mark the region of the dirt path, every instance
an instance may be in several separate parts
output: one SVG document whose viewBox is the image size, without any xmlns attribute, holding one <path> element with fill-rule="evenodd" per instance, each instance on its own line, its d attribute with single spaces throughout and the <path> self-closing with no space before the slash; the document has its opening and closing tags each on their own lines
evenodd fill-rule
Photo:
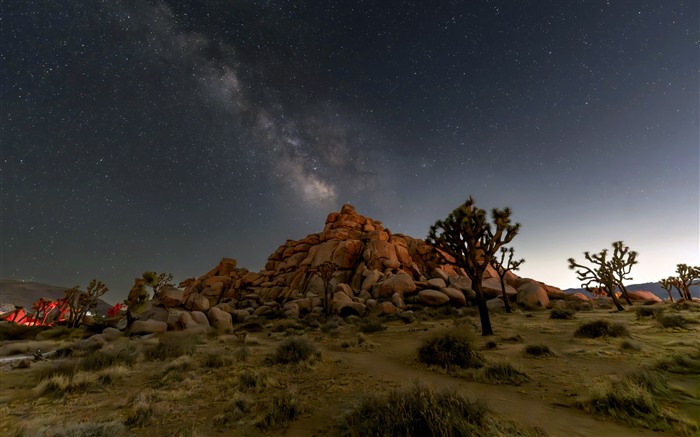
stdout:
<svg viewBox="0 0 700 437">
<path fill-rule="evenodd" d="M 323 348 L 323 353 L 331 359 L 341 361 L 354 371 L 360 373 L 368 378 L 377 378 L 402 386 L 409 385 L 417 381 L 439 388 L 452 388 L 470 398 L 484 399 L 494 411 L 524 424 L 539 427 L 552 436 L 621 436 L 653 436 L 670 435 L 641 428 L 632 429 L 609 421 L 599 420 L 577 409 L 554 405 L 538 398 L 537 390 L 529 390 L 532 383 L 519 387 L 491 385 L 467 381 L 462 378 L 434 372 L 411 363 L 415 352 L 422 343 L 424 335 L 408 335 L 400 342 L 392 341 L 382 342 L 371 352 L 344 352 L 328 348 Z M 337 405 L 324 407 L 313 412 L 311 417 L 306 417 L 291 425 L 284 435 L 291 436 L 308 437 L 314 431 L 318 431 L 320 425 L 334 419 L 340 411 Z M 378 336 L 376 340 L 381 342 L 382 336 Z"/>
</svg>

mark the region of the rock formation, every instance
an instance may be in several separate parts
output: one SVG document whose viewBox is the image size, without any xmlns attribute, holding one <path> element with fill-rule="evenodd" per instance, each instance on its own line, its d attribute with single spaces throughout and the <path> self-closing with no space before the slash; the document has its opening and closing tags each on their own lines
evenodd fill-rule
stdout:
<svg viewBox="0 0 700 437">
<path fill-rule="evenodd" d="M 187 279 L 179 285 L 185 290 L 174 288 L 164 291 L 159 302 L 153 304 L 168 309 L 167 323 L 170 329 L 191 329 L 210 326 L 230 331 L 233 322 L 241 322 L 250 317 L 303 317 L 310 313 L 323 314 L 324 284 L 317 270 L 325 261 L 333 263 L 338 267 L 330 284 L 333 290 L 331 305 L 332 311 L 342 316 L 374 314 L 398 314 L 411 305 L 463 307 L 472 303 L 475 296 L 471 282 L 462 269 L 450 263 L 450 258 L 423 240 L 391 232 L 378 221 L 359 215 L 351 205 L 344 205 L 340 212 L 329 213 L 322 232 L 311 234 L 299 240 L 288 240 L 269 256 L 263 271 L 253 272 L 238 267 L 235 260 L 224 257 L 214 269 L 200 277 Z M 536 309 L 546 307 L 551 296 L 564 294 L 561 290 L 533 280 L 521 278 L 510 272 L 505 277 L 506 293 L 527 308 Z M 487 299 L 496 299 L 502 294 L 497 271 L 489 267 L 484 274 L 482 281 Z M 205 320 L 195 320 L 206 314 Z"/>
</svg>

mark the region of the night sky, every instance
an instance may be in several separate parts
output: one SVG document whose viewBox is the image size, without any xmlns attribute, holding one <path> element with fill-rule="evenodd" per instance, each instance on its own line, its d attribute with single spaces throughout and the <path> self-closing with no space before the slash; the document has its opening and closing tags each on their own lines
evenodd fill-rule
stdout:
<svg viewBox="0 0 700 437">
<path fill-rule="evenodd" d="M 349 202 L 362 214 L 381 221 L 394 232 L 424 238 L 430 226 L 472 195 L 483 209 L 510 206 L 523 229 L 513 242 L 517 255 L 526 259 L 519 274 L 565 288 L 579 285 L 565 260 L 622 240 L 640 253 L 632 282 L 654 281 L 673 274 L 677 263 L 699 264 L 700 146 L 698 119 L 699 21 L 697 1 L 332 1 L 45 1 L 3 1 L 1 25 L 2 252 L 0 277 L 72 286 L 98 278 L 110 287 L 109 301 L 122 300 L 136 277 L 146 270 L 172 272 L 177 281 L 206 273 L 223 257 L 235 257 L 241 266 L 257 271 L 280 244 L 322 230 L 326 215 Z"/>
</svg>

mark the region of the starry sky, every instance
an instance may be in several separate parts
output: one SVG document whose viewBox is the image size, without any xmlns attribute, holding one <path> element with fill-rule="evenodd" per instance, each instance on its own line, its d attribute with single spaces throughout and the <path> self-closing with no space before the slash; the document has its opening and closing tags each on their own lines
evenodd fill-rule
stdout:
<svg viewBox="0 0 700 437">
<path fill-rule="evenodd" d="M 261 270 L 268 255 L 286 240 L 321 231 L 327 214 L 351 202 L 361 214 L 380 220 L 393 231 L 424 239 L 430 226 L 472 195 L 483 209 L 510 206 L 522 229 L 512 244 L 525 262 L 519 274 L 565 288 L 579 286 L 565 259 L 623 240 L 640 255 L 633 282 L 655 281 L 672 274 L 677 263 L 700 264 L 698 80 L 700 27 L 697 2 L 672 0 L 396 1 L 181 1 L 171 0 L 47 1 L 3 2 L 1 18 L 1 244 L 0 277 L 71 286 L 97 278 L 109 285 L 108 302 L 122 300 L 136 277 L 146 270 L 173 273 L 177 281 L 206 273 L 225 256 L 252 270 Z"/>
</svg>

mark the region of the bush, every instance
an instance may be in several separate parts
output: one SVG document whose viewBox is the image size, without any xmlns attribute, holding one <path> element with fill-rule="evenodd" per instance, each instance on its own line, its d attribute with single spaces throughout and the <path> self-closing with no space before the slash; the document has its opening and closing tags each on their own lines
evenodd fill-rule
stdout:
<svg viewBox="0 0 700 437">
<path fill-rule="evenodd" d="M 383 324 L 381 320 L 375 317 L 369 317 L 362 320 L 359 324 L 359 330 L 363 333 L 373 333 L 382 331 L 388 328 Z"/>
<path fill-rule="evenodd" d="M 639 320 L 648 317 L 656 317 L 658 313 L 661 313 L 661 310 L 660 310 L 653 308 L 642 306 L 640 306 L 635 308 L 635 312 L 637 320 Z"/>
<path fill-rule="evenodd" d="M 436 365 L 445 368 L 455 366 L 463 368 L 478 368 L 483 367 L 485 360 L 472 346 L 470 336 L 462 331 L 453 330 L 433 338 L 420 348 L 418 352 L 419 357 L 419 361 L 429 365 Z"/>
<path fill-rule="evenodd" d="M 206 368 L 218 368 L 232 365 L 232 360 L 228 358 L 216 353 L 208 353 L 205 358 L 202 365 Z"/>
<path fill-rule="evenodd" d="M 341 435 L 378 436 L 444 436 L 483 435 L 478 432 L 486 422 L 487 406 L 483 401 L 471 401 L 453 391 L 438 391 L 426 386 L 417 385 L 408 390 L 392 392 L 387 396 L 376 395 L 365 398 L 361 405 L 344 418 L 336 425 Z"/>
<path fill-rule="evenodd" d="M 553 308 L 550 313 L 550 318 L 553 319 L 572 319 L 575 313 L 575 311 L 571 309 L 567 308 Z"/>
<path fill-rule="evenodd" d="M 641 350 L 640 346 L 632 342 L 626 340 L 622 342 L 621 343 L 619 347 L 620 351 L 627 352 L 636 352 Z"/>
<path fill-rule="evenodd" d="M 700 374 L 700 352 L 697 352 L 691 355 L 687 354 L 675 354 L 663 359 L 656 363 L 655 368 L 664 371 L 671 373 L 681 374 L 696 375 Z"/>
<path fill-rule="evenodd" d="M 258 428 L 265 431 L 274 430 L 285 429 L 291 421 L 295 420 L 303 411 L 303 406 L 297 397 L 295 390 L 290 390 L 280 396 L 274 396 L 271 401 L 265 414 L 260 421 L 256 424 Z"/>
<path fill-rule="evenodd" d="M 526 345 L 524 349 L 524 354 L 534 357 L 544 357 L 553 356 L 554 354 L 547 345 L 541 344 L 536 345 Z"/>
<path fill-rule="evenodd" d="M 320 355 L 320 353 L 314 344 L 304 338 L 291 338 L 283 341 L 278 347 L 274 356 L 271 357 L 271 361 L 275 364 L 279 364 L 298 363 Z"/>
<path fill-rule="evenodd" d="M 179 335 L 164 335 L 156 347 L 146 350 L 145 355 L 146 359 L 151 360 L 169 360 L 177 358 L 183 355 L 193 355 L 196 350 L 197 340 L 195 336 Z"/>
<path fill-rule="evenodd" d="M 666 379 L 662 374 L 644 371 L 624 375 L 621 379 L 612 381 L 608 380 L 593 386 L 589 397 L 576 403 L 579 407 L 590 413 L 605 415 L 623 422 L 660 431 L 666 431 L 673 430 L 681 434 L 690 434 L 698 430 L 696 426 L 686 423 L 684 419 L 673 415 L 668 410 L 661 407 L 658 398 L 669 393 Z"/>
<path fill-rule="evenodd" d="M 529 376 L 526 373 L 516 366 L 508 362 L 499 362 L 495 363 L 489 364 L 478 374 L 477 380 L 493 384 L 498 384 L 519 385 L 530 380 Z"/>
<path fill-rule="evenodd" d="M 132 402 L 132 404 L 128 412 L 125 424 L 129 427 L 143 426 L 149 424 L 155 415 L 156 412 L 154 407 L 151 402 L 151 398 L 150 393 L 139 393 Z"/>
<path fill-rule="evenodd" d="M 130 367 L 134 365 L 137 359 L 136 349 L 131 344 L 123 349 L 111 353 L 98 350 L 94 350 L 90 351 L 80 359 L 77 366 L 79 370 L 88 371 L 96 371 L 105 368 L 120 365 Z"/>
<path fill-rule="evenodd" d="M 690 321 L 681 315 L 679 314 L 659 314 L 656 319 L 657 323 L 658 323 L 664 328 L 686 328 Z"/>
<path fill-rule="evenodd" d="M 606 336 L 615 337 L 629 336 L 629 331 L 625 325 L 618 323 L 612 323 L 602 320 L 596 320 L 598 321 L 587 322 L 582 325 L 575 331 L 574 336 L 584 338 L 597 338 Z"/>
<path fill-rule="evenodd" d="M 237 385 L 238 389 L 242 392 L 246 392 L 251 389 L 255 389 L 256 391 L 260 391 L 265 388 L 266 388 L 268 384 L 268 380 L 266 376 L 256 373 L 252 373 L 248 371 L 242 371 L 238 376 L 238 381 Z"/>
</svg>

